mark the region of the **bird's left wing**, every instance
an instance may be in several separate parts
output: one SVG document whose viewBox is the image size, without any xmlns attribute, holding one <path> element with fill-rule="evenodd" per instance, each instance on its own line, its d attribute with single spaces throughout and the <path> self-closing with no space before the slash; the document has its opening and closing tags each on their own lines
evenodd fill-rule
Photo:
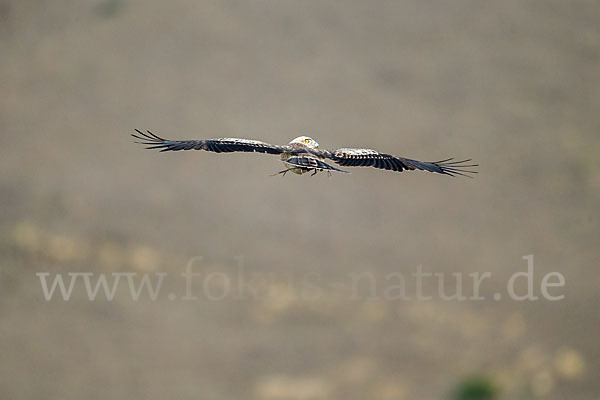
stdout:
<svg viewBox="0 0 600 400">
<path fill-rule="evenodd" d="M 470 159 L 455 162 L 452 158 L 434 162 L 425 162 L 396 156 L 379 152 L 369 149 L 342 148 L 333 151 L 321 150 L 310 150 L 310 153 L 321 157 L 330 159 L 339 165 L 344 166 L 361 166 L 370 167 L 401 172 L 407 170 L 421 170 L 453 176 L 458 175 L 468 176 L 478 172 L 468 169 L 479 165 L 470 163 Z"/>
<path fill-rule="evenodd" d="M 225 138 L 201 140 L 168 140 L 160 137 L 149 131 L 143 132 L 136 129 L 137 134 L 131 134 L 134 138 L 139 139 L 141 144 L 147 145 L 146 149 L 160 149 L 161 152 L 168 151 L 193 150 L 204 150 L 218 153 L 235 152 L 255 152 L 269 154 L 280 154 L 285 151 L 285 147 L 271 144 L 256 140 L 233 138 Z"/>
</svg>

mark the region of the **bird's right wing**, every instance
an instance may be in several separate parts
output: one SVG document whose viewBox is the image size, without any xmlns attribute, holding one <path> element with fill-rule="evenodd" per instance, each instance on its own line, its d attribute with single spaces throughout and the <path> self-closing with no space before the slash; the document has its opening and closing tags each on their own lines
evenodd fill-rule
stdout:
<svg viewBox="0 0 600 400">
<path fill-rule="evenodd" d="M 149 131 L 144 133 L 136 129 L 137 134 L 132 134 L 133 137 L 142 141 L 136 143 L 147 145 L 146 149 L 160 149 L 161 152 L 168 151 L 193 150 L 204 150 L 218 153 L 235 152 L 255 152 L 269 154 L 280 154 L 285 151 L 285 147 L 269 144 L 261 141 L 236 138 L 225 138 L 201 140 L 168 140 L 160 137 Z"/>
</svg>

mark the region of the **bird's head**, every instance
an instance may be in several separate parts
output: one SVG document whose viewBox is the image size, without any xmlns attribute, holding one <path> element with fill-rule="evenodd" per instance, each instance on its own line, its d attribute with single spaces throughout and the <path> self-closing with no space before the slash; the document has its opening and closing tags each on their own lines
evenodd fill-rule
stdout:
<svg viewBox="0 0 600 400">
<path fill-rule="evenodd" d="M 306 136 L 299 136 L 291 141 L 290 144 L 301 144 L 309 148 L 314 149 L 318 148 L 319 146 L 318 142 L 311 138 Z"/>
</svg>

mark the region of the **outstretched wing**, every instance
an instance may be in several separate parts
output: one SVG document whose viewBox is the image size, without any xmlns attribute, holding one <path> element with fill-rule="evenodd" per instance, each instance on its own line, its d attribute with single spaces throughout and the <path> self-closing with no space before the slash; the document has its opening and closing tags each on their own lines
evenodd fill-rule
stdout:
<svg viewBox="0 0 600 400">
<path fill-rule="evenodd" d="M 136 143 L 147 145 L 146 149 L 160 149 L 161 152 L 168 151 L 193 150 L 204 150 L 218 153 L 233 152 L 254 152 L 270 154 L 279 154 L 283 153 L 285 149 L 281 146 L 274 145 L 255 140 L 232 138 L 225 138 L 201 140 L 168 140 L 160 137 L 149 131 L 144 133 L 136 129 L 137 134 L 132 134 L 133 137 L 141 141 Z"/>
<path fill-rule="evenodd" d="M 407 170 L 421 170 L 453 176 L 458 175 L 468 176 L 477 172 L 468 168 L 478 167 L 478 164 L 470 164 L 470 159 L 459 161 L 455 161 L 451 158 L 444 160 L 433 162 L 424 162 L 405 158 L 378 152 L 374 150 L 368 149 L 341 148 L 334 151 L 316 151 L 314 154 L 330 159 L 339 165 L 344 166 L 365 166 L 401 172 Z"/>
<path fill-rule="evenodd" d="M 314 157 L 308 156 L 293 156 L 283 160 L 285 163 L 293 165 L 299 167 L 310 169 L 333 171 L 347 173 L 349 172 L 334 167 Z"/>
</svg>

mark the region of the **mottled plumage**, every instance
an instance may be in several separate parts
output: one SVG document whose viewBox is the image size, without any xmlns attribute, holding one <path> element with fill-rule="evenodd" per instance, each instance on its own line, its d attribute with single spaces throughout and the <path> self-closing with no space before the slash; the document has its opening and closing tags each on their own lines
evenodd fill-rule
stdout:
<svg viewBox="0 0 600 400">
<path fill-rule="evenodd" d="M 319 144 L 311 138 L 304 136 L 296 138 L 286 145 L 273 145 L 261 141 L 235 138 L 225 138 L 201 140 L 170 140 L 164 139 L 148 131 L 144 133 L 136 129 L 137 134 L 131 134 L 149 149 L 160 149 L 160 151 L 201 150 L 219 153 L 234 152 L 255 152 L 267 154 L 279 155 L 286 168 L 277 174 L 284 174 L 290 171 L 300 175 L 312 171 L 313 175 L 320 171 L 335 172 L 348 172 L 327 164 L 324 160 L 330 160 L 341 166 L 348 167 L 357 166 L 372 167 L 399 172 L 407 170 L 420 170 L 453 176 L 457 175 L 468 176 L 477 172 L 469 168 L 477 167 L 477 164 L 469 164 L 470 160 L 455 161 L 451 158 L 434 162 L 424 162 L 383 153 L 370 149 L 341 148 L 333 151 L 319 149 Z"/>
</svg>

